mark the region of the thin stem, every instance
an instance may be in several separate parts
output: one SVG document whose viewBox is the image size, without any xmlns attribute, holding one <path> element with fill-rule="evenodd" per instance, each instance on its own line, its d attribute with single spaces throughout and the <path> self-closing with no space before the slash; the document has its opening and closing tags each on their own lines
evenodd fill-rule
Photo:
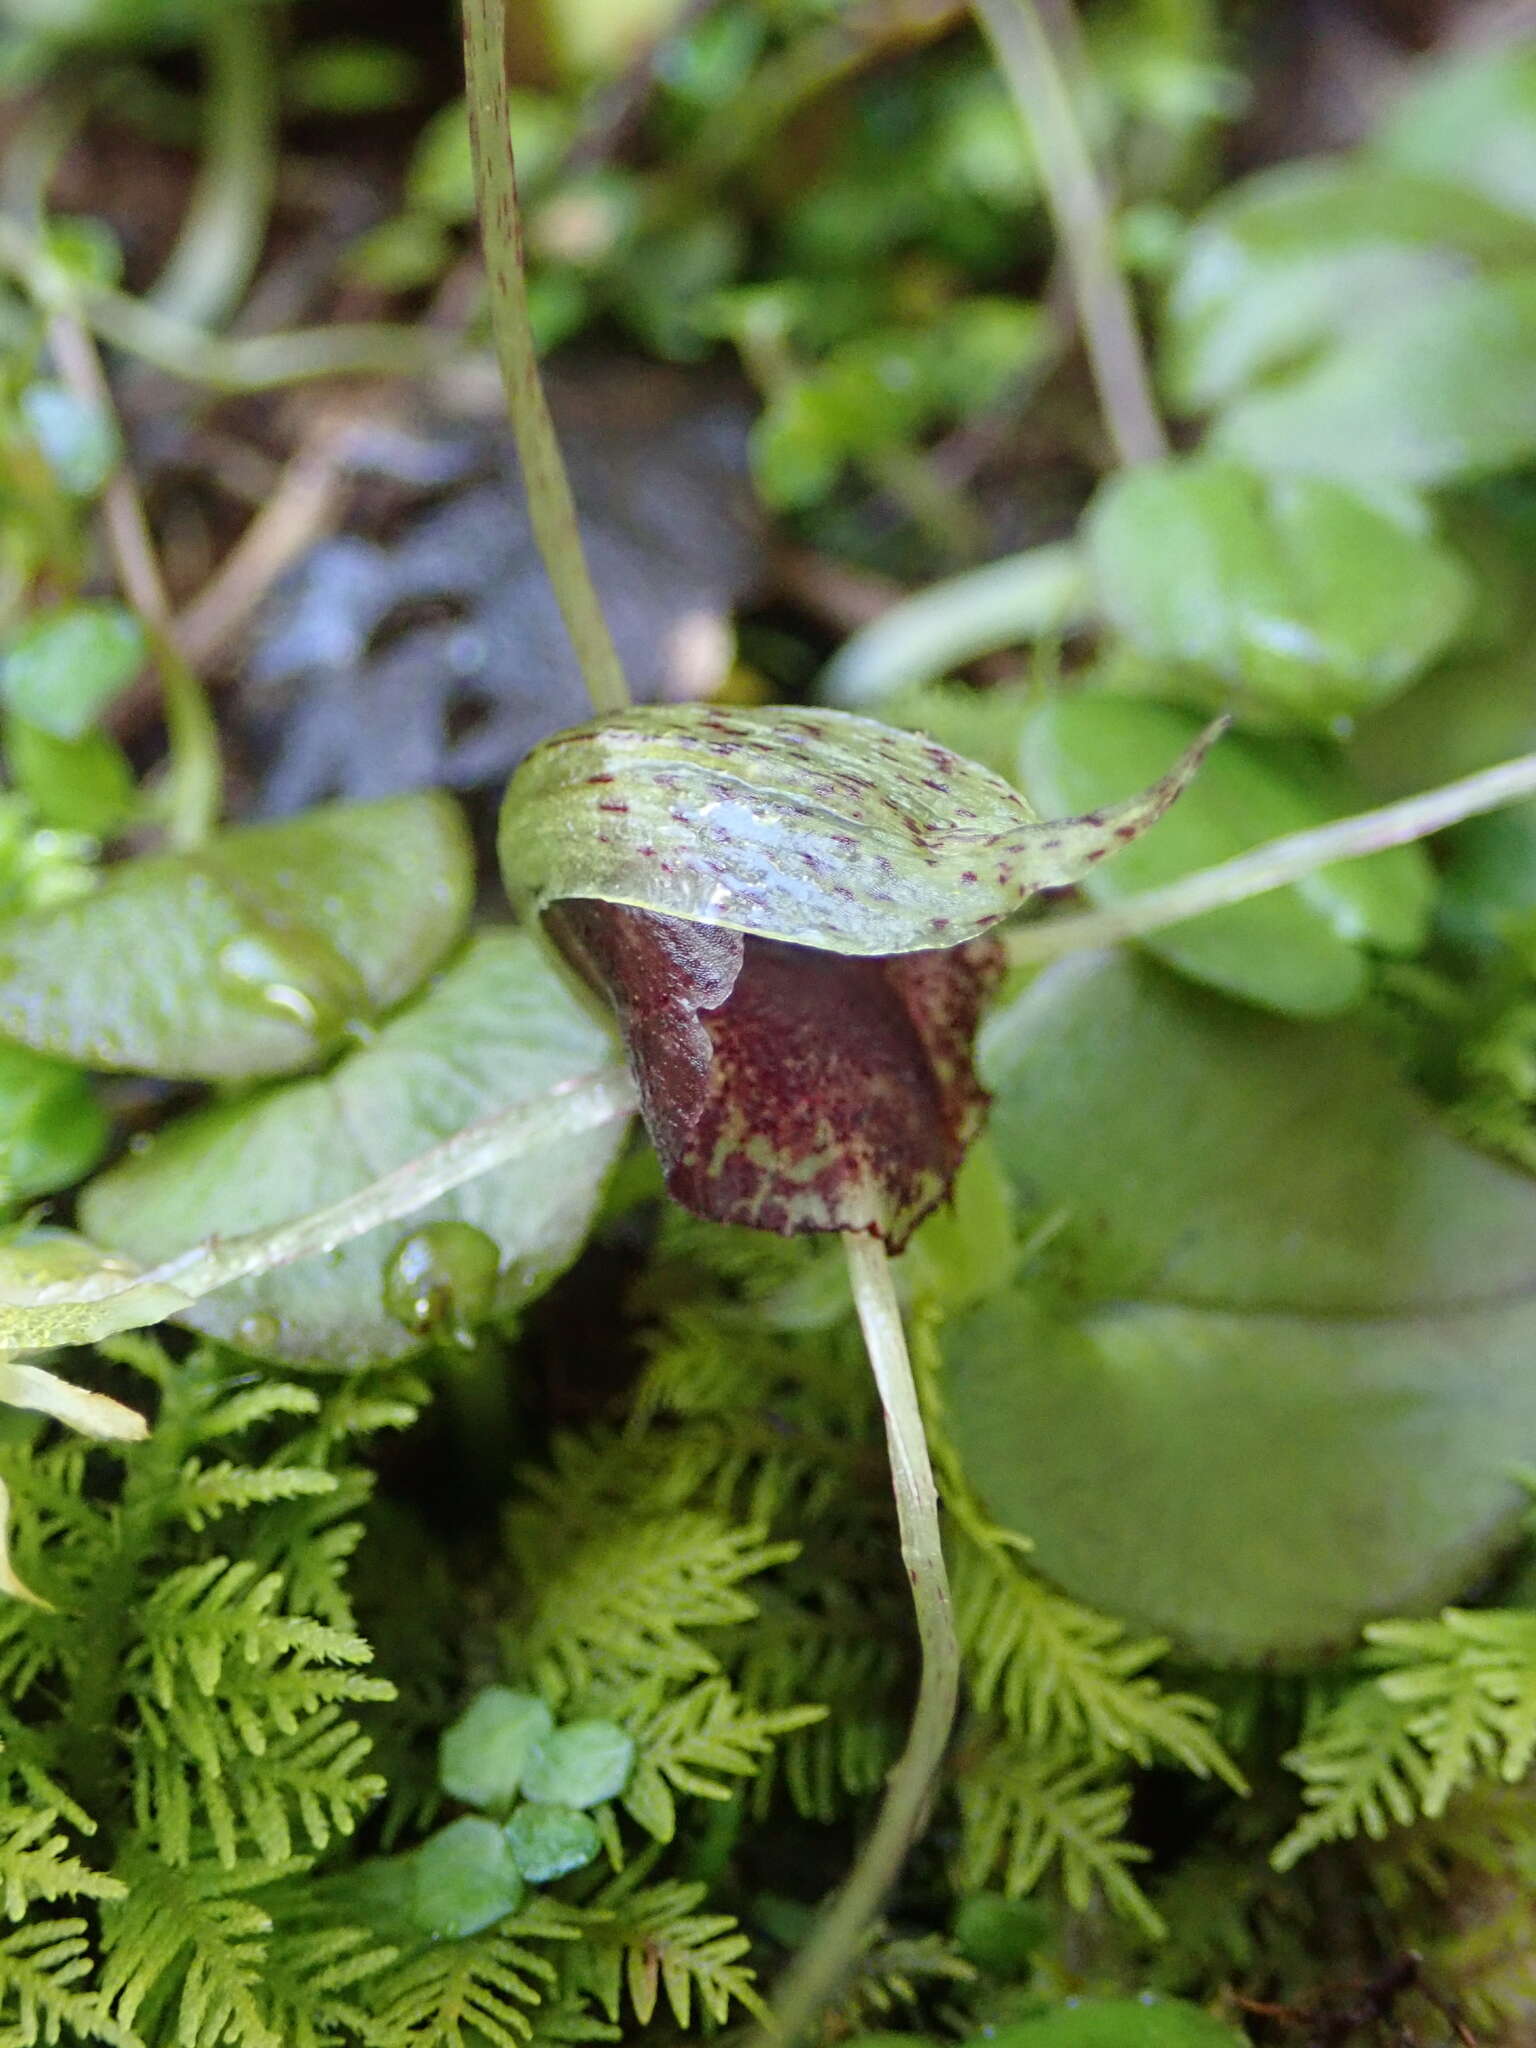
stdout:
<svg viewBox="0 0 1536 2048">
<path fill-rule="evenodd" d="M 630 702 L 628 688 L 587 565 L 571 490 L 544 392 L 528 307 L 521 221 L 509 124 L 505 0 L 464 0 L 463 17 L 468 104 L 494 337 L 523 473 L 531 523 L 594 707 L 601 711 L 623 710 Z"/>
<path fill-rule="evenodd" d="M 230 394 L 258 392 L 329 377 L 397 376 L 420 377 L 442 370 L 465 354 L 460 337 L 427 328 L 379 323 L 349 323 L 234 338 L 209 333 L 112 287 L 82 283 L 66 275 L 38 238 L 21 221 L 0 214 L 0 271 L 15 278 L 41 307 L 52 312 L 64 307 L 96 337 L 172 376 Z"/>
<path fill-rule="evenodd" d="M 1034 965 L 1073 951 L 1137 937 L 1298 881 L 1335 862 L 1362 857 L 1420 839 L 1467 819 L 1536 795 L 1536 753 L 1531 753 L 1412 797 L 1318 827 L 1283 836 L 1228 861 L 1131 898 L 1114 907 L 1066 916 L 1008 933 L 1006 943 L 1011 963 Z"/>
<path fill-rule="evenodd" d="M 1169 451 L 1155 403 L 1129 292 L 1116 262 L 1109 211 L 1057 52 L 1035 0 L 971 0 L 1032 139 L 1047 202 L 1072 280 L 1079 322 L 1104 417 L 1119 462 L 1129 464 L 1158 459 Z"/>
<path fill-rule="evenodd" d="M 911 1586 L 922 1656 L 918 1694 L 906 1745 L 890 1776 L 878 1820 L 851 1873 L 790 1970 L 774 2007 L 780 2040 L 791 2046 L 807 2029 L 859 1955 L 860 1946 L 924 1824 L 952 1728 L 958 1694 L 960 1660 L 940 1532 L 938 1497 L 915 1383 L 885 1247 L 877 1238 L 848 1232 L 843 1239 L 856 1306 L 883 1408 L 903 1558 Z"/>
<path fill-rule="evenodd" d="M 168 832 L 173 844 L 184 847 L 198 844 L 216 824 L 222 797 L 222 764 L 216 724 L 201 685 L 176 643 L 172 611 L 137 484 L 126 461 L 120 459 L 101 496 L 101 510 L 107 541 L 121 587 L 144 623 L 161 677 L 171 766 L 163 794 Z M 62 379 L 92 410 L 108 420 L 113 417 L 111 393 L 92 337 L 72 314 L 60 312 L 49 323 L 49 345 Z"/>
<path fill-rule="evenodd" d="M 165 313 L 202 328 L 220 326 L 239 305 L 260 258 L 276 186 L 278 87 L 272 44 L 271 13 L 267 0 L 227 0 L 208 11 L 204 42 L 206 77 L 203 99 L 204 159 L 175 246 L 150 296 L 150 302 Z"/>
</svg>

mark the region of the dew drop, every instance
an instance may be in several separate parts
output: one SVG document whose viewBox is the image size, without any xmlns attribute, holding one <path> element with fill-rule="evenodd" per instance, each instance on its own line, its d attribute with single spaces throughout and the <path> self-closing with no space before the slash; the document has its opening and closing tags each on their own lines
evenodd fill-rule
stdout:
<svg viewBox="0 0 1536 2048">
<path fill-rule="evenodd" d="M 500 1270 L 499 1248 L 486 1233 L 465 1222 L 447 1220 L 426 1225 L 400 1241 L 386 1258 L 383 1273 L 383 1300 L 386 1311 L 415 1336 L 448 1336 L 460 1344 L 470 1343 L 473 1326 L 486 1320 L 494 1306 Z"/>
<path fill-rule="evenodd" d="M 292 1021 L 319 1042 L 330 1041 L 345 1029 L 351 1019 L 368 1008 L 367 992 L 353 964 L 318 934 L 296 928 L 245 933 L 225 943 L 217 956 L 217 973 L 227 992 Z"/>
</svg>

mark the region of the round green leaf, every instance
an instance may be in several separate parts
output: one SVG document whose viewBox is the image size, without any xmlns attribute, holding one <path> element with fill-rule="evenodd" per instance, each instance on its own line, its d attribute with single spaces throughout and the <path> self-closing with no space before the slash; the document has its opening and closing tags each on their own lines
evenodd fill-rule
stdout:
<svg viewBox="0 0 1536 2048">
<path fill-rule="evenodd" d="M 635 1740 L 618 1724 L 598 1718 L 565 1723 L 538 1745 L 528 1763 L 523 1779 L 523 1790 L 528 1799 L 585 1809 L 617 1796 L 626 1786 L 635 1761 Z"/>
<path fill-rule="evenodd" d="M 1147 1996 L 1136 1999 L 1078 1999 L 1032 2018 L 991 2029 L 967 2048 L 1241 2048 L 1245 2037 L 1193 2004 Z"/>
<path fill-rule="evenodd" d="M 11 712 L 58 739 L 77 740 L 86 734 L 112 699 L 131 682 L 147 657 L 147 641 L 139 620 L 122 606 L 106 601 L 78 602 L 32 619 L 11 641 L 0 670 L 0 695 Z"/>
<path fill-rule="evenodd" d="M 531 936 L 504 932 L 482 935 L 422 998 L 324 1076 L 202 1110 L 166 1125 L 145 1151 L 126 1159 L 87 1188 L 80 1212 L 91 1235 L 148 1267 L 207 1237 L 270 1228 L 340 1200 L 491 1112 L 542 1098 L 615 1064 L 612 1037 L 574 998 Z M 261 1357 L 350 1368 L 401 1357 L 421 1344 L 384 1305 L 385 1268 L 402 1235 L 399 1223 L 383 1225 L 328 1253 L 226 1286 L 178 1313 L 179 1319 Z M 499 1313 L 512 1309 L 546 1284 L 578 1250 L 625 1126 L 618 1117 L 474 1178 L 424 1207 L 412 1220 L 414 1231 L 446 1218 L 471 1224 L 500 1248 Z"/>
<path fill-rule="evenodd" d="M 540 1884 L 551 1882 L 592 1862 L 601 1850 L 601 1839 L 596 1825 L 587 1814 L 569 1806 L 528 1802 L 517 1808 L 505 1830 L 520 1872 L 529 1883 Z"/>
<path fill-rule="evenodd" d="M 1368 327 L 1386 324 L 1465 278 L 1470 263 L 1496 269 L 1530 258 L 1529 230 L 1473 194 L 1365 161 L 1324 159 L 1282 166 L 1254 175 L 1219 195 L 1186 237 L 1165 320 L 1164 376 L 1176 406 L 1194 412 L 1229 403 L 1241 392 Z"/>
<path fill-rule="evenodd" d="M 410 1854 L 409 1917 L 421 1933 L 437 1938 L 456 1939 L 468 1937 L 518 1911 L 525 1885 L 502 1827 L 480 1816 L 464 1816 L 435 1833 Z"/>
<path fill-rule="evenodd" d="M 32 1198 L 69 1185 L 87 1173 L 105 1150 L 110 1136 L 110 1122 L 85 1076 L 72 1066 L 0 1040 L 0 1201 Z"/>
<path fill-rule="evenodd" d="M 1362 483 L 1437 485 L 1517 466 L 1536 452 L 1536 271 L 1529 267 L 1501 278 L 1455 282 L 1372 323 L 1307 370 L 1238 401 L 1216 427 L 1215 446 L 1261 469 L 1329 475 Z"/>
<path fill-rule="evenodd" d="M 435 793 L 317 810 L 297 820 L 232 829 L 190 852 L 149 856 L 122 863 L 88 896 L 7 921 L 0 930 L 0 1032 L 91 1067 L 227 1081 L 301 1069 L 409 993 L 435 967 L 463 929 L 472 883 L 471 851 L 460 814 L 450 799 Z"/>
<path fill-rule="evenodd" d="M 1149 935 L 1142 944 L 1185 974 L 1272 1009 L 1316 1016 L 1346 1009 L 1363 995 L 1367 981 L 1360 945 L 1408 953 L 1423 941 L 1430 905 L 1431 877 L 1418 848 L 1401 848 L 1322 870 L 1304 881 Z M 1338 770 L 1319 767 L 1312 787 L 1261 741 L 1229 734 L 1184 799 L 1146 839 L 1086 879 L 1084 889 L 1096 903 L 1113 904 L 1240 853 L 1264 841 L 1321 823 L 1349 808 L 1340 791 Z M 1043 806 L 1112 801 L 1117 792 L 1137 785 L 1143 763 L 1185 743 L 1198 724 L 1189 714 L 1146 700 L 1087 693 L 1050 701 L 1027 722 L 1020 751 L 1021 777 L 1033 800 Z"/>
<path fill-rule="evenodd" d="M 21 413 L 59 482 L 74 496 L 85 498 L 94 495 L 106 481 L 122 452 L 114 425 L 101 410 L 61 384 L 40 380 L 26 387 L 19 400 Z"/>
<path fill-rule="evenodd" d="M 1160 780 L 1128 802 L 1082 816 L 1042 823 L 1015 789 L 993 773 L 917 735 L 845 713 L 782 707 L 752 713 L 695 705 L 638 711 L 562 732 L 533 751 L 509 784 L 500 824 L 500 857 L 510 895 L 533 916 L 560 899 L 590 899 L 656 911 L 685 921 L 855 956 L 883 956 L 950 946 L 989 930 L 1038 890 L 1068 885 L 1140 834 L 1173 802 L 1193 774 L 1213 733 L 1204 734 Z"/>
<path fill-rule="evenodd" d="M 1395 102 L 1369 145 L 1371 156 L 1398 169 L 1475 190 L 1490 201 L 1536 222 L 1536 46 L 1528 41 L 1507 46 L 1496 44 L 1435 62 L 1422 82 Z"/>
<path fill-rule="evenodd" d="M 1318 478 L 1263 479 L 1233 462 L 1198 457 L 1124 470 L 1101 489 L 1087 519 L 1090 557 L 1105 615 L 1148 659 L 1196 666 L 1252 701 L 1255 709 L 1320 728 L 1394 696 L 1449 643 L 1468 605 L 1469 582 L 1459 563 L 1431 534 L 1425 514 L 1410 501 L 1396 502 Z"/>
<path fill-rule="evenodd" d="M 439 1740 L 439 1781 L 446 1794 L 497 1814 L 509 1811 L 517 1796 L 527 1762 L 535 1746 L 552 1731 L 554 1724 L 550 1709 L 540 1697 L 493 1685 L 482 1690 Z"/>
<path fill-rule="evenodd" d="M 102 731 L 91 731 L 74 740 L 61 739 L 19 717 L 7 715 L 3 724 L 6 765 L 17 789 L 24 793 L 36 821 L 49 829 L 108 839 L 124 827 L 133 815 L 138 797 L 131 769 L 122 749 Z M 14 1035 L 26 1035 L 12 1024 Z"/>
<path fill-rule="evenodd" d="M 1217 1663 L 1299 1662 L 1342 1651 L 1378 1616 L 1431 1611 L 1473 1585 L 1520 1532 L 1528 1501 L 1517 1474 L 1536 1461 L 1536 1189 L 1528 1178 L 1449 1138 L 1365 1036 L 1348 1025 L 1301 1026 L 1244 1012 L 1125 954 L 1074 959 L 1046 972 L 988 1027 L 984 1065 L 995 1096 L 992 1137 L 1021 1202 L 1068 1218 L 1055 1250 L 1057 1285 L 992 1300 L 947 1331 L 946 1417 L 967 1476 L 990 1515 L 1031 1540 L 1038 1567 L 1070 1593 Z"/>
</svg>

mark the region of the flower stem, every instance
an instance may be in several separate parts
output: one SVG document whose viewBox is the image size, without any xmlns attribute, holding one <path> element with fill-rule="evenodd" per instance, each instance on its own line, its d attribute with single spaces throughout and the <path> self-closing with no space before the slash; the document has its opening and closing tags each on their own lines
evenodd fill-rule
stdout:
<svg viewBox="0 0 1536 2048">
<path fill-rule="evenodd" d="M 1084 948 L 1104 946 L 1140 936 L 1249 899 L 1301 879 L 1337 861 L 1362 857 L 1420 839 L 1464 820 L 1536 796 L 1536 753 L 1527 754 L 1442 786 L 1378 808 L 1277 838 L 1227 861 L 1126 899 L 1113 907 L 1068 915 L 1008 932 L 1006 944 L 1011 965 L 1033 965 Z"/>
<path fill-rule="evenodd" d="M 509 125 L 505 0 L 464 0 L 463 14 L 466 79 L 476 181 L 487 270 L 492 328 L 522 468 L 533 530 L 594 706 L 600 711 L 624 710 L 631 698 L 590 574 L 580 535 L 575 506 L 541 380 L 528 306 L 521 222 Z"/>
<path fill-rule="evenodd" d="M 1156 407 L 1130 295 L 1116 262 L 1109 213 L 1058 52 L 1035 0 L 972 0 L 975 13 L 988 38 L 1032 140 L 1048 206 L 1070 274 L 1084 344 L 1117 460 L 1126 465 L 1161 458 L 1169 449 Z"/>
<path fill-rule="evenodd" d="M 150 296 L 150 303 L 166 314 L 199 327 L 217 327 L 236 309 L 253 275 L 265 237 L 276 182 L 278 86 L 272 44 L 271 9 L 264 0 L 227 0 L 209 11 L 205 31 L 204 160 L 175 246 Z"/>
<path fill-rule="evenodd" d="M 937 1493 L 918 1397 L 885 1247 L 877 1238 L 850 1232 L 843 1239 L 855 1302 L 884 1413 L 903 1558 L 911 1586 L 922 1656 L 918 1694 L 905 1748 L 889 1778 L 878 1821 L 848 1877 L 788 1973 L 775 2004 L 774 2018 L 781 2043 L 792 2044 L 804 2033 L 859 1955 L 861 1944 L 925 1822 L 954 1719 L 958 1692 L 960 1657 L 941 1542 Z"/>
</svg>

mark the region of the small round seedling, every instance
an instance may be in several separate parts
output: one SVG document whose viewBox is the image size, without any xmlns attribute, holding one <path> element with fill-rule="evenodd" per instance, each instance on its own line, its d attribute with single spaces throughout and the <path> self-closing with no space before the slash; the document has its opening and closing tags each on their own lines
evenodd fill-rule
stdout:
<svg viewBox="0 0 1536 2048">
<path fill-rule="evenodd" d="M 504 1830 L 522 1876 L 531 1884 L 549 1883 L 591 1863 L 600 1852 L 601 1839 L 596 1825 L 588 1814 L 568 1805 L 528 1801 L 519 1806 Z"/>
<path fill-rule="evenodd" d="M 534 1695 L 499 1686 L 486 1687 L 442 1734 L 439 1749 L 439 1783 L 449 1795 L 493 1814 L 509 1812 L 521 1789 L 531 1758 L 553 1729 L 553 1717 L 546 1703 Z"/>
<path fill-rule="evenodd" d="M 528 1799 L 586 1809 L 616 1796 L 627 1784 L 635 1759 L 635 1740 L 620 1726 L 604 1719 L 576 1720 L 556 1729 L 534 1750 L 523 1776 L 523 1790 Z"/>
<path fill-rule="evenodd" d="M 439 1938 L 460 1939 L 478 1932 L 518 1910 L 525 1883 L 502 1827 L 482 1816 L 463 1816 L 428 1838 L 412 1855 L 408 1915 L 422 1933 Z"/>
</svg>

